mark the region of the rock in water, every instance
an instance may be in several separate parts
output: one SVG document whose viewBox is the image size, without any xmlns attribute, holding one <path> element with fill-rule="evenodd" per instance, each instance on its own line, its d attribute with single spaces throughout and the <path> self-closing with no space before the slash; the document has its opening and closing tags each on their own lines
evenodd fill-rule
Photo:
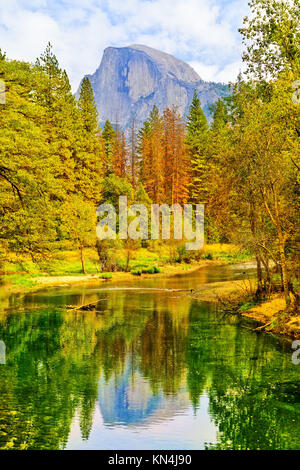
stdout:
<svg viewBox="0 0 300 470">
<path fill-rule="evenodd" d="M 113 123 L 117 121 L 121 127 L 126 128 L 130 125 L 131 117 L 135 116 L 137 125 L 141 125 L 148 117 L 155 104 L 161 112 L 167 107 L 177 105 L 182 115 L 187 115 L 195 88 L 199 94 L 204 112 L 209 116 L 209 105 L 213 104 L 218 98 L 229 94 L 228 86 L 223 84 L 203 81 L 189 65 L 169 54 L 141 45 L 132 45 L 120 48 L 110 47 L 105 49 L 100 66 L 93 75 L 88 75 L 92 85 L 100 119 L 103 123 L 107 118 Z"/>
</svg>

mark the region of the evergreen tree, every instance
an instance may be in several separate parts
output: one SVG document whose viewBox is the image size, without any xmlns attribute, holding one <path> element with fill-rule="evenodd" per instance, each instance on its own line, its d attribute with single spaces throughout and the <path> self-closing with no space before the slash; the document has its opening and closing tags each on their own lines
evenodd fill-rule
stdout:
<svg viewBox="0 0 300 470">
<path fill-rule="evenodd" d="M 133 187 L 136 188 L 137 181 L 139 176 L 139 166 L 138 155 L 137 142 L 136 121 L 135 116 L 133 115 L 131 120 L 130 135 L 129 143 L 130 145 L 130 149 L 129 153 L 130 159 L 130 164 L 131 182 Z"/>
<path fill-rule="evenodd" d="M 68 77 L 65 71 L 60 68 L 58 61 L 52 50 L 51 44 L 49 43 L 44 54 L 37 60 L 36 65 L 39 71 L 43 73 L 47 78 L 46 86 L 39 88 L 37 97 L 38 101 L 45 109 L 47 124 L 47 136 L 46 138 L 50 145 L 52 155 L 56 156 L 55 161 L 55 165 L 52 169 L 59 184 L 58 192 L 53 197 L 63 201 L 67 194 L 76 192 L 75 183 L 76 179 L 74 170 L 75 166 L 75 158 L 79 148 L 78 136 L 80 135 L 80 129 L 81 123 L 79 110 L 72 92 Z"/>
<path fill-rule="evenodd" d="M 206 118 L 201 107 L 201 103 L 196 91 L 194 91 L 193 99 L 191 105 L 188 117 L 187 118 L 187 134 L 186 139 L 187 151 L 191 161 L 192 169 L 193 182 L 191 190 L 191 195 L 193 200 L 198 203 L 202 203 L 207 202 L 208 194 L 207 180 L 209 172 L 207 154 L 208 130 L 209 130 Z"/>
<path fill-rule="evenodd" d="M 80 95 L 78 103 L 80 109 L 84 127 L 86 131 L 93 134 L 98 133 L 99 129 L 99 118 L 92 87 L 89 78 L 85 77 L 82 82 L 81 86 Z"/>
<path fill-rule="evenodd" d="M 228 112 L 226 105 L 222 99 L 219 99 L 215 105 L 213 111 L 213 120 L 211 128 L 213 132 L 220 132 L 229 121 L 229 117 Z"/>
<path fill-rule="evenodd" d="M 115 136 L 113 144 L 112 157 L 111 156 L 112 162 L 112 171 L 117 177 L 123 178 L 126 176 L 127 164 L 127 157 L 128 153 L 127 144 L 125 136 L 125 133 L 120 131 L 118 123 L 116 125 Z"/>
<path fill-rule="evenodd" d="M 81 130 L 78 144 L 80 148 L 75 158 L 75 166 L 74 170 L 76 175 L 76 190 L 81 192 L 86 199 L 96 204 L 100 204 L 101 196 L 103 173 L 104 147 L 99 124 L 98 114 L 94 98 L 92 87 L 89 79 L 85 77 L 82 83 L 80 93 L 78 104 L 81 117 Z"/>
<path fill-rule="evenodd" d="M 109 120 L 106 120 L 103 131 L 103 137 L 105 153 L 105 169 L 106 175 L 108 175 L 112 173 L 112 158 L 114 150 L 114 148 L 116 144 L 116 132 Z"/>
</svg>

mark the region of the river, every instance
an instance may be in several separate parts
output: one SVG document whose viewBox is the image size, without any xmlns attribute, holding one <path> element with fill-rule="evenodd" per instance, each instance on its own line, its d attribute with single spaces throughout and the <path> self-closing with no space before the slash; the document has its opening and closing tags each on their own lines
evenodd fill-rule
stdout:
<svg viewBox="0 0 300 470">
<path fill-rule="evenodd" d="M 210 283 L 245 278 L 254 271 L 242 265 L 204 268 L 190 274 L 167 278 L 135 279 L 115 285 L 108 283 L 98 288 L 90 287 L 53 288 L 25 295 L 11 295 L 4 310 L 0 314 L 0 339 L 6 346 L 5 364 L 0 364 L 0 448 L 13 449 L 288 449 L 300 449 L 300 367 L 292 364 L 292 350 L 289 342 L 263 333 L 259 334 L 244 327 L 237 318 L 221 318 L 213 303 L 196 301 L 185 290 L 206 288 Z M 79 305 L 100 300 L 96 311 L 83 312 L 66 310 L 65 305 Z"/>
</svg>

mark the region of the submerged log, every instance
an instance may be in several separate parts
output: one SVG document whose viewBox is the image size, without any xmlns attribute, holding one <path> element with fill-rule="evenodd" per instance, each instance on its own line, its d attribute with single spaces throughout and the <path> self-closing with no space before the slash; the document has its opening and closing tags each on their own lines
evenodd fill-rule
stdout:
<svg viewBox="0 0 300 470">
<path fill-rule="evenodd" d="M 78 306 L 74 306 L 70 305 L 67 306 L 67 309 L 71 310 L 80 311 L 91 311 L 96 309 L 98 304 L 102 301 L 105 300 L 107 300 L 107 298 L 103 298 L 93 303 L 86 304 Z"/>
</svg>

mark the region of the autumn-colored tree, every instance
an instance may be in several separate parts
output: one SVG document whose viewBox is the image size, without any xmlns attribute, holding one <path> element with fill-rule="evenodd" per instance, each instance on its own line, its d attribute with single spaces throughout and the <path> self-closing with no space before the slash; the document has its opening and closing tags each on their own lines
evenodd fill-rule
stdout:
<svg viewBox="0 0 300 470">
<path fill-rule="evenodd" d="M 163 123 L 157 107 L 154 107 L 150 114 L 149 120 L 145 122 L 143 127 L 139 133 L 139 150 L 141 161 L 141 180 L 146 191 L 153 203 L 165 203 L 166 201 L 164 182 L 164 161 L 163 132 Z"/>
<path fill-rule="evenodd" d="M 180 116 L 175 106 L 171 109 L 167 108 L 163 114 L 163 134 L 164 156 L 164 184 L 166 197 L 168 203 L 172 204 L 174 203 L 183 204 L 187 202 L 189 196 L 190 174 L 189 161 L 186 150 L 185 141 L 185 126 L 181 116 Z"/>
<path fill-rule="evenodd" d="M 263 274 L 269 285 L 269 259 L 279 265 L 282 278 L 282 285 L 288 307 L 293 297 L 291 291 L 291 273 L 288 266 L 287 243 L 292 240 L 297 232 L 297 208 L 299 208 L 299 193 L 297 196 L 297 169 L 293 163 L 293 156 L 299 154 L 299 144 L 294 122 L 297 117 L 298 111 L 292 103 L 289 89 L 285 80 L 279 80 L 274 84 L 271 100 L 264 103 L 261 99 L 260 90 L 248 84 L 239 84 L 239 88 L 235 92 L 235 98 L 241 113 L 232 129 L 232 155 L 227 162 L 229 171 L 233 171 L 232 177 L 233 191 L 233 204 L 241 220 L 247 220 L 252 236 L 252 247 L 257 259 L 258 279 L 258 295 L 263 289 Z"/>
</svg>

